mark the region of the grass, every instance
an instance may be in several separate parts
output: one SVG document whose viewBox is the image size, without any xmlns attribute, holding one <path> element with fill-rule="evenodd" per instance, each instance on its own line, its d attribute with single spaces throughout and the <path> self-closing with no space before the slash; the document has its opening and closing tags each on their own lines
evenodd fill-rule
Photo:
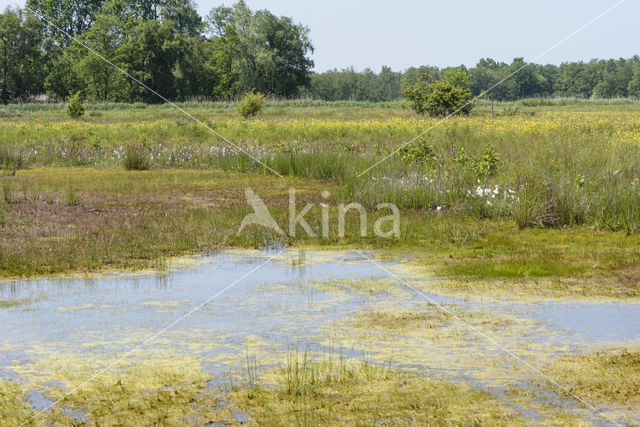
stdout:
<svg viewBox="0 0 640 427">
<path fill-rule="evenodd" d="M 0 275 L 5 277 L 118 268 L 146 268 L 175 255 L 194 254 L 224 246 L 257 247 L 276 242 L 298 245 L 357 247 L 416 252 L 417 263 L 440 275 L 476 281 L 486 279 L 584 279 L 615 282 L 630 290 L 639 275 L 634 266 L 639 260 L 637 231 L 640 221 L 640 183 L 635 159 L 640 155 L 637 114 L 633 102 L 554 100 L 554 106 L 522 106 L 526 111 L 490 118 L 483 102 L 472 117 L 452 120 L 426 134 L 414 150 L 393 156 L 361 178 L 358 174 L 386 156 L 395 147 L 434 123 L 431 119 L 417 118 L 397 104 L 387 105 L 294 101 L 269 104 L 259 119 L 245 121 L 232 116 L 235 104 L 197 103 L 185 104 L 193 114 L 288 178 L 279 182 L 266 168 L 220 144 L 213 135 L 166 106 L 89 105 L 90 114 L 81 121 L 69 122 L 58 107 L 2 106 L 3 147 L 19 150 L 33 169 L 2 177 Z M 384 240 L 373 237 L 370 225 L 367 238 L 358 238 L 355 214 L 349 219 L 345 239 L 332 229 L 328 239 L 288 238 L 255 227 L 237 237 L 237 226 L 248 211 L 243 189 L 250 186 L 266 201 L 280 225 L 287 223 L 287 188 L 298 187 L 300 202 L 327 203 L 334 228 L 338 203 L 360 202 L 366 207 L 369 223 L 375 222 L 378 203 L 393 203 L 402 210 L 401 239 Z M 317 229 L 320 223 L 320 208 L 308 213 L 309 222 Z M 155 170 L 137 174 L 110 168 L 147 169 L 153 164 Z M 194 172 L 166 170 L 166 168 L 198 168 Z M 332 193 L 327 201 L 320 197 L 321 189 Z M 44 222 L 50 216 L 55 227 Z M 415 154 L 428 153 L 428 159 Z"/>
<path fill-rule="evenodd" d="M 593 402 L 616 404 L 624 406 L 636 405 L 640 404 L 640 353 L 639 349 L 617 349 L 579 355 L 569 355 L 560 357 L 550 363 L 545 373 L 561 383 L 566 385 L 569 392 Z"/>
<path fill-rule="evenodd" d="M 633 160 L 640 155 L 639 122 L 634 110 L 618 110 L 611 106 L 598 104 L 600 111 L 546 111 L 489 118 L 483 110 L 471 117 L 453 119 L 433 129 L 414 144 L 428 148 L 432 154 L 428 162 L 395 155 L 363 177 L 360 173 L 392 153 L 394 148 L 433 125 L 435 120 L 416 117 L 401 109 L 351 108 L 286 108 L 249 121 L 217 115 L 218 109 L 201 107 L 193 112 L 211 127 L 282 175 L 328 179 L 339 185 L 345 198 L 358 200 L 372 208 L 380 202 L 393 203 L 404 209 L 444 210 L 477 218 L 510 218 L 521 227 L 556 227 L 583 225 L 595 228 L 635 232 L 640 224 L 640 184 L 637 166 Z M 19 148 L 27 163 L 43 166 L 112 166 L 124 164 L 128 169 L 146 169 L 152 163 L 158 167 L 212 168 L 242 172 L 264 173 L 267 169 L 244 154 L 239 155 L 204 128 L 167 109 L 146 108 L 129 110 L 102 110 L 101 115 L 70 123 L 55 111 L 34 112 L 24 117 L 8 117 L 0 122 L 6 144 Z M 468 167 L 460 153 L 480 160 L 490 146 L 499 160 L 490 168 Z M 130 141 L 140 141 L 145 150 L 134 149 Z"/>
<path fill-rule="evenodd" d="M 395 258 L 411 251 L 414 264 L 422 275 L 436 275 L 473 281 L 516 278 L 522 280 L 553 279 L 583 280 L 583 289 L 595 283 L 606 284 L 623 296 L 637 295 L 640 235 L 578 227 L 559 229 L 520 229 L 509 219 L 479 219 L 451 212 L 444 214 L 416 209 L 401 211 L 401 238 L 381 239 L 372 234 L 372 222 L 388 213 L 368 209 L 368 237 L 360 238 L 360 221 L 355 213 L 347 215 L 345 237 L 340 239 L 336 223 L 338 203 L 344 200 L 339 186 L 327 179 L 288 177 L 284 180 L 270 175 L 201 170 L 154 170 L 143 172 L 76 167 L 31 169 L 20 172 L 18 176 L 1 178 L 6 201 L 0 207 L 3 216 L 0 240 L 0 276 L 9 277 L 75 272 L 93 272 L 105 269 L 152 269 L 174 256 L 205 253 L 220 247 L 261 247 L 277 241 L 299 246 L 382 249 Z M 252 210 L 246 203 L 244 189 L 250 186 L 266 203 L 277 222 L 285 229 L 288 221 L 289 187 L 296 187 L 298 211 L 308 202 L 317 205 L 306 217 L 315 231 L 320 228 L 322 211 L 317 204 L 328 203 L 331 222 L 329 238 L 310 238 L 299 228 L 296 238 L 284 237 L 264 228 L 253 226 L 237 234 L 242 218 Z M 328 201 L 320 196 L 323 189 L 332 193 Z"/>
<path fill-rule="evenodd" d="M 126 170 L 147 170 L 151 167 L 149 155 L 145 146 L 136 144 L 130 144 L 126 149 L 124 154 L 123 165 Z"/>
<path fill-rule="evenodd" d="M 397 372 L 389 367 L 379 367 L 363 362 L 348 360 L 339 355 L 316 357 L 308 353 L 293 353 L 288 355 L 286 365 L 273 372 L 266 374 L 259 388 L 237 388 L 230 393 L 231 400 L 238 409 L 249 414 L 253 423 L 260 425 L 367 425 L 383 424 L 388 425 L 404 424 L 433 425 L 467 425 L 478 424 L 507 425 L 522 424 L 521 420 L 495 398 L 487 393 L 460 384 L 431 380 L 420 375 Z"/>
</svg>

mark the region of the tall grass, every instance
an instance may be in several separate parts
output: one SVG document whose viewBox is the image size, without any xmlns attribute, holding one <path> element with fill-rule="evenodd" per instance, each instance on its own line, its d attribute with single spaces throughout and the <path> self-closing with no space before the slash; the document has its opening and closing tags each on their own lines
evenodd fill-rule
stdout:
<svg viewBox="0 0 640 427">
<path fill-rule="evenodd" d="M 18 170 L 26 167 L 26 160 L 23 153 L 23 149 L 21 147 L 13 145 L 0 145 L 0 169 L 7 175 L 15 175 Z"/>
<path fill-rule="evenodd" d="M 151 164 L 148 151 L 146 147 L 142 144 L 131 144 L 127 146 L 125 151 L 123 161 L 123 165 L 126 170 L 132 171 L 136 170 L 138 171 L 147 170 L 150 168 Z"/>
<path fill-rule="evenodd" d="M 31 126 L 10 120 L 0 123 L 6 143 L 0 156 L 12 164 L 57 165 L 121 165 L 130 170 L 148 169 L 152 162 L 161 167 L 209 168 L 267 174 L 272 169 L 285 176 L 314 178 L 337 184 L 340 198 L 347 202 L 359 202 L 373 209 L 381 203 L 392 203 L 403 209 L 451 212 L 477 218 L 510 218 L 521 227 L 556 227 L 586 225 L 598 228 L 636 232 L 640 225 L 640 139 L 640 121 L 634 113 L 604 110 L 593 113 L 560 112 L 492 118 L 485 116 L 454 119 L 434 128 L 413 144 L 428 147 L 429 159 L 393 154 L 395 148 L 434 124 L 433 120 L 398 116 L 367 120 L 342 120 L 343 109 L 330 110 L 326 119 L 302 119 L 294 114 L 257 120 L 206 120 L 207 124 L 244 149 L 251 157 L 217 141 L 207 130 L 187 120 L 177 118 L 137 122 L 135 117 L 152 118 L 165 106 L 150 106 L 130 113 L 105 112 L 98 123 L 69 123 L 60 121 L 60 114 L 42 115 L 42 122 L 25 119 Z M 496 164 L 480 168 L 489 147 L 496 152 Z M 316 101 L 280 101 L 283 107 L 303 108 L 305 102 L 318 106 Z M 551 101 L 557 104 L 584 101 L 567 99 Z M 382 163 L 366 174 L 358 176 L 383 158 Z M 146 141 L 146 145 L 129 144 L 125 141 Z M 588 101 L 595 105 L 605 101 Z"/>
</svg>

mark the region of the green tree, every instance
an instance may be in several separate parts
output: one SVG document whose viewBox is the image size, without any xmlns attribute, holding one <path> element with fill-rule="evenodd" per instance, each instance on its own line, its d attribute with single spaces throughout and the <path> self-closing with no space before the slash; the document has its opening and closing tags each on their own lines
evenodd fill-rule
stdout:
<svg viewBox="0 0 640 427">
<path fill-rule="evenodd" d="M 223 68 L 218 75 L 230 75 L 237 79 L 233 84 L 228 81 L 221 85 L 225 88 L 234 87 L 236 94 L 256 90 L 282 96 L 292 96 L 298 94 L 300 86 L 306 86 L 310 83 L 309 73 L 314 63 L 307 55 L 314 50 L 309 38 L 309 29 L 301 25 L 294 24 L 291 18 L 276 16 L 265 10 L 254 12 L 249 9 L 244 2 L 240 1 L 231 8 L 216 8 L 209 14 L 208 29 L 219 40 L 218 45 L 225 51 L 216 62 Z M 231 71 L 227 71 L 230 63 Z"/>
<path fill-rule="evenodd" d="M 85 111 L 82 101 L 81 94 L 82 93 L 78 92 L 73 96 L 72 96 L 67 106 L 67 114 L 73 119 L 78 119 L 84 115 Z"/>
<path fill-rule="evenodd" d="M 640 97 L 640 65 L 636 65 L 633 74 L 632 78 L 629 82 L 628 87 L 628 91 L 629 95 L 636 98 Z"/>
<path fill-rule="evenodd" d="M 105 0 L 27 0 L 27 8 L 33 10 L 36 14 L 43 17 L 57 28 L 47 27 L 48 35 L 55 39 L 62 46 L 69 46 L 73 37 L 81 34 L 88 30 L 93 24 L 97 15 L 100 11 Z"/>
<path fill-rule="evenodd" d="M 70 95 L 85 89 L 86 87 L 85 83 L 78 75 L 75 70 L 76 60 L 70 52 L 66 52 L 55 59 L 51 66 L 49 73 L 45 79 L 44 88 L 49 96 L 59 99 L 67 99 Z"/>
<path fill-rule="evenodd" d="M 7 9 L 0 16 L 0 98 L 5 104 L 14 99 L 38 94 L 43 91 L 43 84 L 46 68 L 45 63 L 47 59 L 43 50 L 43 35 L 44 29 L 42 23 L 30 14 L 18 9 Z"/>
<path fill-rule="evenodd" d="M 174 99 L 177 93 L 175 83 L 174 68 L 178 59 L 178 47 L 175 43 L 175 35 L 170 21 L 159 22 L 155 20 L 140 21 L 128 31 L 124 41 L 118 45 L 117 61 L 127 72 L 149 88 L 169 99 Z M 141 101 L 151 103 L 157 103 L 162 101 L 156 95 L 147 90 L 131 79 L 127 79 L 126 95 L 130 102 Z"/>
<path fill-rule="evenodd" d="M 421 115 L 428 113 L 429 111 L 430 98 L 433 81 L 431 77 L 427 74 L 422 74 L 415 83 L 410 83 L 405 80 L 403 90 L 403 94 L 409 102 L 410 107 L 418 114 Z"/>
<path fill-rule="evenodd" d="M 76 60 L 74 67 L 75 74 L 83 80 L 87 95 L 90 99 L 106 101 L 119 99 L 119 93 L 123 88 L 123 74 L 94 53 L 98 53 L 105 58 L 112 60 L 116 57 L 119 46 L 123 39 L 124 30 L 121 22 L 114 16 L 101 14 L 97 18 L 90 30 L 78 37 L 84 46 L 75 44 L 68 49 Z M 92 52 L 88 51 L 85 46 L 91 48 Z"/>
<path fill-rule="evenodd" d="M 408 99 L 411 106 L 418 114 L 427 114 L 437 117 L 445 117 L 455 113 L 463 114 L 467 114 L 473 109 L 471 90 L 467 87 L 459 85 L 469 80 L 467 78 L 463 78 L 462 74 L 456 73 L 449 73 L 448 79 L 431 82 L 430 76 L 422 76 L 414 85 L 406 85 L 404 89 L 404 95 Z"/>
</svg>

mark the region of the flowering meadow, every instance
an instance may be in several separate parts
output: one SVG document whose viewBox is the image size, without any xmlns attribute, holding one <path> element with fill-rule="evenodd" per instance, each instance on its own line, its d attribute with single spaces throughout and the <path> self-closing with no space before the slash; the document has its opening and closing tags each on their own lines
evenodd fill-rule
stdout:
<svg viewBox="0 0 640 427">
<path fill-rule="evenodd" d="M 521 227 L 534 226 L 552 227 L 585 224 L 599 228 L 636 230 L 640 222 L 640 167 L 636 159 L 640 158 L 640 115 L 633 111 L 604 107 L 600 110 L 506 112 L 492 117 L 484 112 L 468 117 L 456 117 L 441 123 L 436 119 L 417 117 L 400 108 L 364 109 L 357 115 L 345 115 L 345 110 L 279 108 L 272 106 L 272 111 L 258 118 L 246 120 L 208 108 L 196 108 L 192 112 L 208 129 L 176 111 L 162 110 L 162 114 L 150 114 L 145 109 L 113 110 L 94 110 L 82 120 L 68 120 L 62 113 L 54 111 L 19 111 L 14 114 L 3 113 L 0 123 L 0 139 L 5 153 L 20 157 L 22 164 L 31 166 L 121 166 L 131 144 L 142 147 L 153 168 L 207 168 L 268 173 L 267 169 L 236 148 L 242 149 L 280 174 L 332 180 L 337 183 L 344 197 L 356 198 L 370 207 L 382 202 L 391 202 L 403 208 L 459 212 L 477 217 L 512 217 Z M 232 142 L 235 147 L 221 139 L 218 134 Z M 413 143 L 397 151 L 409 140 Z"/>
</svg>

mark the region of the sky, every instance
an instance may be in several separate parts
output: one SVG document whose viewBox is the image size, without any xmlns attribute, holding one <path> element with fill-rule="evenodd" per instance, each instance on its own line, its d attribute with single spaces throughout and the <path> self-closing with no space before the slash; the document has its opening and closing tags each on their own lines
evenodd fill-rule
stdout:
<svg viewBox="0 0 640 427">
<path fill-rule="evenodd" d="M 589 60 L 593 58 L 627 58 L 640 53 L 640 26 L 636 23 L 640 12 L 640 0 L 627 0 L 606 15 L 598 19 L 540 57 L 541 54 L 621 0 L 485 0 L 481 1 L 473 0 L 413 0 L 325 0 L 321 1 L 295 0 L 245 0 L 251 9 L 269 9 L 273 14 L 288 16 L 310 28 L 310 36 L 315 48 L 313 56 L 316 72 L 352 66 L 357 70 L 368 68 L 378 71 L 384 65 L 400 71 L 412 66 L 433 65 L 440 67 L 464 65 L 474 66 L 483 56 L 510 63 L 514 57 L 523 57 L 528 61 L 557 64 L 568 61 Z M 231 5 L 235 1 L 197 0 L 199 13 L 204 16 L 214 7 L 222 4 Z M 0 0 L 0 7 L 23 5 L 24 1 Z"/>
</svg>

